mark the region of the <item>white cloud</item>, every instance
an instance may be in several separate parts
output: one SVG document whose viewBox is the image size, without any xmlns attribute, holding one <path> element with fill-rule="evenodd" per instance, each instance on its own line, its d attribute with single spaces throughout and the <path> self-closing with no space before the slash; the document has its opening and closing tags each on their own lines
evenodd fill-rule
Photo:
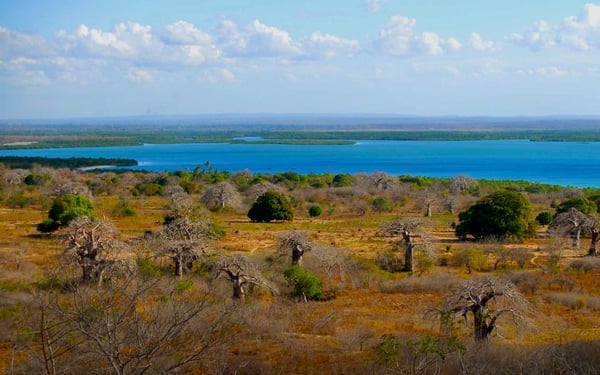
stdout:
<svg viewBox="0 0 600 375">
<path fill-rule="evenodd" d="M 455 38 L 442 39 L 437 33 L 428 31 L 419 34 L 414 30 L 416 23 L 416 19 L 397 15 L 393 15 L 386 27 L 380 31 L 378 36 L 373 43 L 376 50 L 382 53 L 395 56 L 405 57 L 409 57 L 420 54 L 439 55 L 446 53 L 448 51 L 459 51 L 463 45 Z"/>
<path fill-rule="evenodd" d="M 499 50 L 497 44 L 491 41 L 484 41 L 480 34 L 476 33 L 472 33 L 469 42 L 469 46 L 474 50 L 480 52 L 495 52 Z"/>
<path fill-rule="evenodd" d="M 153 77 L 151 73 L 145 70 L 139 69 L 131 69 L 126 76 L 127 79 L 133 82 L 137 82 L 150 81 L 154 78 Z"/>
<path fill-rule="evenodd" d="M 22 57 L 31 57 L 29 58 L 45 57 L 54 55 L 53 49 L 50 43 L 43 38 L 26 34 L 0 27 L 0 59 L 12 59 Z"/>
<path fill-rule="evenodd" d="M 332 58 L 339 54 L 351 54 L 359 50 L 359 44 L 356 40 L 345 39 L 332 35 L 316 32 L 302 42 L 303 54 L 314 57 Z"/>
<path fill-rule="evenodd" d="M 299 46 L 291 37 L 287 31 L 271 26 L 262 23 L 258 20 L 254 20 L 253 23 L 243 28 L 240 27 L 232 21 L 226 19 L 221 21 L 219 31 L 221 37 L 219 41 L 223 48 L 230 56 L 237 57 L 263 57 L 286 56 L 301 55 L 301 50 Z"/>
<path fill-rule="evenodd" d="M 167 44 L 190 45 L 204 45 L 209 46 L 213 44 L 212 36 L 203 32 L 189 22 L 183 21 L 179 21 L 166 26 L 162 34 L 161 39 L 163 41 Z"/>
<path fill-rule="evenodd" d="M 236 81 L 235 76 L 230 70 L 224 69 L 220 69 L 219 72 L 223 80 L 224 80 L 227 82 L 232 83 Z"/>
<path fill-rule="evenodd" d="M 462 42 L 461 44 L 457 39 L 450 37 L 446 42 L 446 44 L 450 50 L 455 52 L 461 50 L 462 46 Z"/>
<path fill-rule="evenodd" d="M 381 11 L 381 8 L 384 2 L 384 0 L 366 0 L 366 2 L 367 10 L 372 13 L 377 13 Z"/>
<path fill-rule="evenodd" d="M 589 3 L 583 6 L 583 10 L 579 16 L 571 16 L 564 18 L 562 22 L 556 24 L 552 24 L 542 20 L 538 22 L 530 29 L 521 33 L 515 33 L 511 35 L 510 40 L 516 45 L 527 48 L 533 51 L 538 51 L 544 48 L 559 47 L 565 48 L 577 51 L 590 51 L 600 46 L 600 5 Z"/>
</svg>

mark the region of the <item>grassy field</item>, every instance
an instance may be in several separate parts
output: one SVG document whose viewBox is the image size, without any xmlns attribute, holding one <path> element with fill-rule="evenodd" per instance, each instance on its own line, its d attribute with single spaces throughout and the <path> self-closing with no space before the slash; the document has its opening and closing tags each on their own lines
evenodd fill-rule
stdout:
<svg viewBox="0 0 600 375">
<path fill-rule="evenodd" d="M 280 293 L 274 294 L 261 290 L 250 291 L 236 318 L 240 323 L 228 333 L 230 338 L 215 368 L 196 368 L 197 373 L 214 373 L 218 367 L 225 373 L 274 373 L 315 374 L 384 373 L 385 369 L 374 349 L 386 333 L 405 339 L 440 335 L 440 320 L 425 318 L 425 312 L 442 301 L 459 282 L 479 276 L 494 276 L 514 281 L 529 303 L 525 319 L 516 327 L 506 318 L 492 337 L 485 356 L 471 339 L 472 328 L 461 320 L 456 320 L 454 333 L 467 349 L 462 358 L 475 374 L 478 368 L 490 373 L 499 372 L 504 364 L 510 369 L 538 358 L 542 361 L 552 361 L 554 354 L 566 356 L 574 350 L 567 362 L 580 361 L 597 352 L 600 338 L 600 321 L 597 317 L 600 306 L 600 264 L 596 259 L 582 258 L 587 249 L 573 249 L 564 243 L 556 248 L 542 226 L 536 238 L 513 244 L 459 242 L 450 224 L 457 221 L 457 215 L 437 208 L 431 218 L 425 219 L 424 233 L 435 256 L 435 264 L 419 273 L 390 273 L 378 267 L 377 260 L 381 253 L 394 247 L 392 241 L 379 235 L 380 224 L 400 217 L 423 218 L 423 212 L 414 189 L 408 198 L 395 205 L 391 212 L 376 212 L 370 209 L 356 211 L 351 206 L 368 198 L 359 195 L 356 202 L 340 201 L 335 204 L 336 209 L 314 218 L 308 216 L 306 208 L 315 202 L 297 198 L 294 221 L 282 223 L 252 223 L 246 216 L 246 208 L 211 211 L 207 213 L 226 234 L 210 245 L 215 254 L 245 254 L 256 262 L 270 281 L 279 283 Z M 39 353 L 39 343 L 35 328 L 39 318 L 36 300 L 45 294 L 42 286 L 57 269 L 64 246 L 58 236 L 38 233 L 35 226 L 48 215 L 47 188 L 4 184 L 0 219 L 0 373 L 25 373 L 34 352 Z M 299 303 L 289 294 L 281 275 L 289 259 L 269 263 L 267 259 L 275 257 L 278 237 L 291 230 L 305 231 L 315 243 L 333 247 L 345 262 L 343 268 L 324 271 L 322 260 L 309 251 L 305 256 L 305 267 L 315 272 L 322 281 L 328 300 Z M 124 240 L 135 240 L 149 231 L 159 231 L 170 208 L 167 196 L 124 196 L 137 180 L 121 175 L 121 186 L 94 196 L 95 213 L 115 224 Z M 475 249 L 484 259 L 469 273 L 467 267 L 452 260 L 464 249 Z M 214 295 L 224 309 L 230 307 L 230 285 L 223 279 L 217 279 Z M 548 209 L 557 192 L 530 194 L 535 213 Z M 8 197 L 23 188 L 31 202 L 23 207 L 9 207 Z M 510 249 L 529 256 L 521 268 L 516 258 L 508 257 L 494 270 L 495 261 Z M 109 180 L 101 175 L 72 172 L 75 180 L 84 184 L 92 180 Z M 453 374 L 458 356 L 441 362 L 441 372 Z M 173 271 L 168 259 L 155 259 L 155 263 L 166 275 Z M 198 284 L 205 276 L 199 268 L 184 277 Z M 194 204 L 201 205 L 202 190 L 190 195 Z M 134 215 L 121 215 L 123 205 L 133 209 Z M 569 265 L 578 261 L 586 263 L 577 267 Z M 589 365 L 598 366 L 597 355 Z M 334 188 L 324 188 L 321 195 Z M 149 179 L 140 174 L 136 179 Z M 296 195 L 298 189 L 287 192 Z"/>
</svg>

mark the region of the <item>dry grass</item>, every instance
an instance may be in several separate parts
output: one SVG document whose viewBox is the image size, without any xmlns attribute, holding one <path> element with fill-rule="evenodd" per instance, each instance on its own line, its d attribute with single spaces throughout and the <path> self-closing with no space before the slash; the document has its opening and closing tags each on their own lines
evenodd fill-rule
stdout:
<svg viewBox="0 0 600 375">
<path fill-rule="evenodd" d="M 373 261 L 379 251 L 389 249 L 392 244 L 376 235 L 380 222 L 396 218 L 399 214 L 333 215 L 310 219 L 305 216 L 291 223 L 252 224 L 243 214 L 220 212 L 210 214 L 226 233 L 214 246 L 221 251 L 254 253 L 259 257 L 274 253 L 276 240 L 281 233 L 294 229 L 308 231 L 314 241 L 344 249 L 363 265 L 353 270 L 353 287 L 340 287 L 335 290 L 335 298 L 328 301 L 299 304 L 284 295 L 275 297 L 251 296 L 247 306 L 251 318 L 246 329 L 232 345 L 228 358 L 231 373 L 237 368 L 239 373 L 334 373 L 369 372 L 365 364 L 374 361 L 372 348 L 382 334 L 389 333 L 406 336 L 438 333 L 439 324 L 422 318 L 426 308 L 437 304 L 460 279 L 468 277 L 463 267 L 439 267 L 430 274 L 422 276 L 391 275 L 375 269 Z M 535 313 L 531 318 L 532 329 L 524 331 L 524 338 L 509 332 L 506 339 L 497 338 L 492 339 L 515 347 L 524 343 L 536 348 L 551 344 L 560 338 L 563 342 L 600 339 L 600 328 L 596 315 L 600 307 L 600 284 L 595 277 L 600 266 L 597 259 L 576 258 L 578 252 L 565 248 L 557 269 L 546 269 L 548 254 L 545 250 L 546 242 L 542 239 L 519 244 L 519 250 L 527 253 L 531 259 L 525 270 L 519 270 L 516 263 L 507 263 L 508 270 L 498 271 L 497 275 L 513 280 L 532 303 Z M 0 316 L 5 319 L 8 309 L 18 306 L 47 270 L 55 266 L 62 247 L 51 236 L 39 236 L 34 226 L 47 215 L 41 208 L 10 209 L 2 208 L 0 214 L 0 297 L 5 303 L 0 308 Z M 123 202 L 115 196 L 103 196 L 95 200 L 97 212 L 113 221 L 125 238 L 133 238 L 149 230 L 159 230 L 166 211 L 166 201 L 159 197 L 129 199 L 126 204 L 137 212 L 135 216 L 127 217 L 119 214 Z M 450 224 L 457 217 L 447 214 L 433 216 L 426 229 L 434 244 L 434 251 L 443 254 L 448 245 L 454 250 L 464 245 L 455 240 Z M 12 349 L 10 342 L 4 338 L 0 345 L 0 373 L 6 372 Z M 470 333 L 466 326 L 460 326 L 458 330 L 464 340 L 469 341 Z M 224 300 L 229 298 L 229 290 L 226 285 L 222 290 Z M 416 211 L 402 216 L 422 216 L 421 212 Z M 573 285 L 561 284 L 559 280 L 570 280 Z M 23 353 L 16 353 L 17 360 Z"/>
</svg>

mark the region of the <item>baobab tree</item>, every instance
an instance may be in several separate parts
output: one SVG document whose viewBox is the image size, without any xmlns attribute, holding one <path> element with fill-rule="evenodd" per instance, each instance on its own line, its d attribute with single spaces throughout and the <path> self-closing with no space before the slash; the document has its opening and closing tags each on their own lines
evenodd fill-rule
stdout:
<svg viewBox="0 0 600 375">
<path fill-rule="evenodd" d="M 223 181 L 216 184 L 211 187 L 202 198 L 203 203 L 210 209 L 216 208 L 220 209 L 224 209 L 227 207 L 238 207 L 240 200 L 240 196 L 237 190 L 228 182 Z"/>
<path fill-rule="evenodd" d="M 573 248 L 579 248 L 580 244 L 580 240 L 582 233 L 586 233 L 590 234 L 591 238 L 590 246 L 588 252 L 589 256 L 597 256 L 597 247 L 600 234 L 600 222 L 597 216 L 593 214 L 585 214 L 574 208 L 570 208 L 569 210 L 558 214 L 548 228 L 548 232 L 552 234 L 563 235 L 570 235 L 573 239 Z"/>
<path fill-rule="evenodd" d="M 145 245 L 159 257 L 165 256 L 171 258 L 174 263 L 176 276 L 181 276 L 192 268 L 194 262 L 207 254 L 210 242 L 219 236 L 210 217 L 191 203 L 188 195 L 178 186 L 168 190 L 171 211 L 164 219 L 162 230 L 158 233 L 146 234 L 143 239 Z"/>
<path fill-rule="evenodd" d="M 100 283 L 104 274 L 113 270 L 126 263 L 126 259 L 123 255 L 124 244 L 117 240 L 119 233 L 113 225 L 104 219 L 91 219 L 84 216 L 72 220 L 69 225 L 61 235 L 66 245 L 63 255 L 64 254 L 75 258 L 82 269 L 82 279 L 87 282 L 91 281 L 94 279 Z"/>
<path fill-rule="evenodd" d="M 421 221 L 412 219 L 398 219 L 385 222 L 380 226 L 380 234 L 384 237 L 395 237 L 400 239 L 396 242 L 399 246 L 403 245 L 405 250 L 404 263 L 404 271 L 409 272 L 414 272 L 414 254 L 416 246 L 424 246 L 428 243 L 424 242 L 423 234 L 418 232 L 418 229 L 422 223 Z"/>
<path fill-rule="evenodd" d="M 222 275 L 226 275 L 228 279 L 232 284 L 232 298 L 235 300 L 245 300 L 245 287 L 248 285 L 255 285 L 268 288 L 271 292 L 276 293 L 276 289 L 271 286 L 262 276 L 251 261 L 246 257 L 242 255 L 234 255 L 230 256 L 224 257 L 217 261 L 214 267 L 216 271 L 215 274 L 214 279 L 218 278 Z"/>
<path fill-rule="evenodd" d="M 283 234 L 279 237 L 277 244 L 277 251 L 282 256 L 286 256 L 291 252 L 292 265 L 301 265 L 304 254 L 312 249 L 312 246 L 308 238 L 308 234 L 305 232 L 299 232 L 294 230 Z"/>
<path fill-rule="evenodd" d="M 526 311 L 528 306 L 527 302 L 512 282 L 493 278 L 478 278 L 469 280 L 455 289 L 453 293 L 448 297 L 441 308 L 432 309 L 429 313 L 439 314 L 444 319 L 455 317 L 463 317 L 467 323 L 469 314 L 473 315 L 473 330 L 474 340 L 479 343 L 487 341 L 490 335 L 497 327 L 499 318 L 505 315 L 510 315 L 516 324 Z"/>
<path fill-rule="evenodd" d="M 35 322 L 39 344 L 35 346 L 30 367 L 25 373 L 66 374 L 96 373 L 122 375 L 129 374 L 165 374 L 198 372 L 205 373 L 215 373 L 216 358 L 224 351 L 240 318 L 234 306 L 226 309 L 203 288 L 192 288 L 182 291 L 178 282 L 171 278 L 153 278 L 141 277 L 135 271 L 125 275 L 109 279 L 101 289 L 82 284 L 70 284 L 67 290 L 55 288 L 38 301 L 40 314 L 39 322 Z"/>
</svg>

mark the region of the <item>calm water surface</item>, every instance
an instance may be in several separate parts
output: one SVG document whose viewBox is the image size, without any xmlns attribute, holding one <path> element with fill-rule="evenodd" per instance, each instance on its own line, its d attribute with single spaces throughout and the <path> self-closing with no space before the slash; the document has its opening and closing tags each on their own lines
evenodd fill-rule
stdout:
<svg viewBox="0 0 600 375">
<path fill-rule="evenodd" d="M 57 157 L 87 157 L 134 158 L 140 163 L 135 169 L 157 171 L 192 170 L 208 161 L 219 170 L 234 172 L 247 169 L 253 172 L 275 173 L 294 170 L 299 173 L 354 173 L 383 171 L 393 175 L 416 175 L 438 177 L 452 177 L 463 174 L 476 178 L 521 180 L 582 187 L 600 187 L 600 143 L 552 142 L 533 142 L 520 140 L 493 141 L 359 141 L 354 145 L 317 145 L 211 144 L 176 144 L 164 145 L 148 144 L 139 146 L 117 147 L 10 150 L 0 150 L 0 155 Z"/>
</svg>

